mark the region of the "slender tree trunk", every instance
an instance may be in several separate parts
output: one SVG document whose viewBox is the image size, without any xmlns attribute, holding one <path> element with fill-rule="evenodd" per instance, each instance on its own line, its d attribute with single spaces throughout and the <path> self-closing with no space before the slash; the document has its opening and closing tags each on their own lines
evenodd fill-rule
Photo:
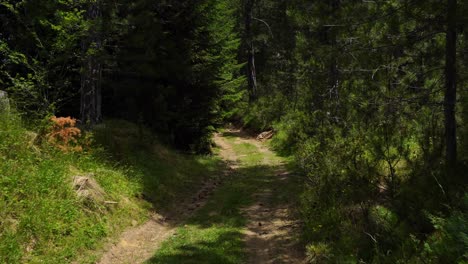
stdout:
<svg viewBox="0 0 468 264">
<path fill-rule="evenodd" d="M 446 162 L 450 169 L 456 164 L 457 158 L 456 120 L 455 117 L 456 95 L 457 91 L 456 86 L 456 37 L 457 39 L 456 30 L 456 10 L 457 0 L 447 0 L 448 5 L 447 14 L 446 50 L 446 66 L 445 70 L 446 88 L 444 102 L 445 126 L 446 156 Z"/>
<path fill-rule="evenodd" d="M 253 10 L 254 0 L 246 0 L 245 5 L 245 33 L 247 38 L 248 50 L 248 81 L 250 96 L 250 101 L 254 100 L 257 96 L 257 82 L 256 78 L 255 59 L 255 55 L 252 27 Z"/>
<path fill-rule="evenodd" d="M 333 109 L 331 109 L 334 118 L 339 118 L 339 111 L 340 107 L 339 102 L 339 74 L 337 52 L 336 45 L 337 47 L 337 31 L 340 29 L 333 27 L 329 27 L 327 33 L 327 44 L 330 45 L 333 52 L 330 56 L 329 64 L 328 69 L 329 70 L 328 77 L 329 95 Z M 332 23 L 336 23 L 337 17 L 337 13 L 340 7 L 340 0 L 329 0 L 330 18 L 334 18 Z"/>
<path fill-rule="evenodd" d="M 82 42 L 83 62 L 81 76 L 81 100 L 80 111 L 81 121 L 85 124 L 91 126 L 100 122 L 102 119 L 101 106 L 102 108 L 101 85 L 102 70 L 100 60 L 98 57 L 102 44 L 100 28 L 96 25 L 100 24 L 97 20 L 101 18 L 101 12 L 98 0 L 97 2 L 90 3 L 86 17 L 92 24 L 88 32 L 88 35 Z"/>
</svg>

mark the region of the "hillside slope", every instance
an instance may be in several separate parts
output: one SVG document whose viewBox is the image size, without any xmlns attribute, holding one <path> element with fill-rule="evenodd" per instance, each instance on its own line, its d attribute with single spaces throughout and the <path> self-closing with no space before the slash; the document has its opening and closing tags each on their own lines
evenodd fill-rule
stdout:
<svg viewBox="0 0 468 264">
<path fill-rule="evenodd" d="M 1 114 L 0 122 L 0 263 L 70 263 L 79 258 L 79 263 L 93 263 L 97 257 L 91 252 L 100 249 L 105 241 L 117 235 L 126 227 L 140 223 L 147 219 L 154 210 L 163 211 L 171 206 L 172 202 L 190 192 L 192 186 L 209 177 L 210 173 L 218 169 L 219 163 L 215 158 L 183 155 L 159 144 L 154 135 L 146 129 L 124 121 L 109 121 L 97 128 L 91 137 L 96 141 L 82 152 L 64 152 L 50 145 L 39 130 L 35 133 L 27 130 L 16 114 Z"/>
</svg>

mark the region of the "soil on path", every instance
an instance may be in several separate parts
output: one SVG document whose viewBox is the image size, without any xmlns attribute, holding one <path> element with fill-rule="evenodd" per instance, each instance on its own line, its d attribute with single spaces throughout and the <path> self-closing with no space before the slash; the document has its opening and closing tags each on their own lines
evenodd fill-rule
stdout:
<svg viewBox="0 0 468 264">
<path fill-rule="evenodd" d="M 123 233 L 117 243 L 112 245 L 108 251 L 104 254 L 98 264 L 115 264 L 120 263 L 124 264 L 142 263 L 149 259 L 153 255 L 155 250 L 159 247 L 161 243 L 175 233 L 175 227 L 166 221 L 164 217 L 155 213 L 149 221 L 140 226 L 128 230 Z"/>
<path fill-rule="evenodd" d="M 122 233 L 117 241 L 108 244 L 98 264 L 135 264 L 144 263 L 150 259 L 163 242 L 175 234 L 178 227 L 198 210 L 204 206 L 217 187 L 220 186 L 230 173 L 228 169 L 216 178 L 212 178 L 204 182 L 197 192 L 194 192 L 193 195 L 181 201 L 168 212 L 163 215 L 154 212 L 148 221 L 140 225 L 129 229 Z"/>
<path fill-rule="evenodd" d="M 289 179 L 290 174 L 287 171 L 283 163 L 280 162 L 274 172 L 272 179 L 274 188 L 272 190 L 267 186 L 258 186 L 258 192 L 253 194 L 254 202 L 251 206 L 243 209 L 243 212 L 248 221 L 247 227 L 244 232 L 248 256 L 248 263 L 256 264 L 285 263 L 305 263 L 303 251 L 300 246 L 297 237 L 300 231 L 300 224 L 294 216 L 295 214 L 291 204 L 285 203 L 276 204 L 271 201 L 273 197 Z M 269 166 L 276 162 L 269 158 L 276 156 L 263 143 L 248 135 L 239 130 L 231 129 L 227 133 L 239 135 L 234 144 L 248 143 L 255 146 L 263 156 L 262 165 Z M 224 160 L 237 164 L 240 157 L 233 150 L 233 146 L 228 143 L 223 137 L 216 136 L 216 144 L 222 148 L 220 154 Z M 236 169 L 237 166 L 231 169 Z"/>
<path fill-rule="evenodd" d="M 269 201 L 273 194 L 273 190 L 263 189 L 254 195 L 255 203 L 249 207 L 243 210 L 248 220 L 247 230 L 245 231 L 247 248 L 249 255 L 249 263 L 263 263 L 267 264 L 274 263 L 305 263 L 302 251 L 297 240 L 297 236 L 300 231 L 300 226 L 297 220 L 293 216 L 293 211 L 289 204 L 271 205 Z M 288 173 L 278 171 L 278 176 L 280 180 L 287 177 Z"/>
</svg>

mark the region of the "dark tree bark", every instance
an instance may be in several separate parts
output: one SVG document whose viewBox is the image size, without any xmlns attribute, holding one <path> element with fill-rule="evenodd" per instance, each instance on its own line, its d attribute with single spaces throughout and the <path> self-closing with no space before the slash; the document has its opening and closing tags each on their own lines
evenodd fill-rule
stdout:
<svg viewBox="0 0 468 264">
<path fill-rule="evenodd" d="M 246 0 L 244 10 L 245 14 L 245 32 L 248 44 L 248 81 L 250 100 L 254 100 L 257 96 L 257 82 L 256 78 L 255 59 L 255 55 L 253 35 L 252 28 L 253 10 L 254 0 Z"/>
<path fill-rule="evenodd" d="M 328 89 L 329 97 L 332 108 L 331 110 L 334 118 L 338 118 L 339 116 L 340 103 L 339 102 L 339 73 L 337 53 L 337 32 L 339 29 L 339 27 L 326 27 L 326 44 L 332 48 L 333 52 L 330 56 L 328 68 Z M 337 17 L 337 13 L 340 8 L 340 0 L 329 0 L 328 4 L 329 6 L 329 17 L 333 19 L 332 24 L 336 23 Z M 338 119 L 334 120 L 337 121 Z"/>
<path fill-rule="evenodd" d="M 456 96 L 457 91 L 456 86 L 456 40 L 457 36 L 456 31 L 456 10 L 457 0 L 447 0 L 447 21 L 446 44 L 446 61 L 445 74 L 446 88 L 444 102 L 445 126 L 446 156 L 447 165 L 451 168 L 456 164 L 457 158 L 456 120 L 455 118 Z"/>
<path fill-rule="evenodd" d="M 102 69 L 99 57 L 98 56 L 102 46 L 102 42 L 100 28 L 96 25 L 100 24 L 96 21 L 102 16 L 98 0 L 97 2 L 90 3 L 86 17 L 92 24 L 88 32 L 88 36 L 82 41 L 83 62 L 81 76 L 81 98 L 80 111 L 81 121 L 85 124 L 91 126 L 101 122 L 102 118 L 101 107 L 102 109 L 101 85 Z"/>
</svg>

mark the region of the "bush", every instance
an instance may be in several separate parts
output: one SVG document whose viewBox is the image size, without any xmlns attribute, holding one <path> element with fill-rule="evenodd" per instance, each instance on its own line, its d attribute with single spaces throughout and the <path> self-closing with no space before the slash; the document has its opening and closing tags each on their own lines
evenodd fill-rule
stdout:
<svg viewBox="0 0 468 264">
<path fill-rule="evenodd" d="M 251 128 L 258 131 L 262 131 L 271 128 L 273 123 L 279 121 L 281 116 L 283 115 L 286 108 L 286 103 L 287 101 L 285 97 L 279 93 L 274 94 L 260 98 L 254 103 L 245 107 L 245 109 L 242 109 L 240 115 L 242 118 L 243 125 Z"/>
<path fill-rule="evenodd" d="M 309 262 L 309 263 L 316 264 L 321 264 L 330 263 L 331 260 L 333 256 L 330 248 L 327 244 L 323 243 L 320 243 L 316 244 L 312 244 L 307 246 L 307 258 Z"/>
<path fill-rule="evenodd" d="M 435 263 L 464 263 L 468 262 L 468 193 L 466 193 L 464 197 L 464 204 L 462 210 L 454 210 L 449 217 L 439 217 L 432 215 L 430 217 L 434 226 L 435 230 L 424 243 L 424 248 L 422 253 L 422 257 Z"/>
<path fill-rule="evenodd" d="M 83 150 L 82 146 L 77 143 L 82 134 L 80 129 L 76 127 L 76 119 L 69 117 L 58 117 L 53 116 L 50 120 L 51 120 L 50 132 L 45 135 L 49 143 L 63 151 L 67 152 L 72 151 L 79 152 Z"/>
</svg>

